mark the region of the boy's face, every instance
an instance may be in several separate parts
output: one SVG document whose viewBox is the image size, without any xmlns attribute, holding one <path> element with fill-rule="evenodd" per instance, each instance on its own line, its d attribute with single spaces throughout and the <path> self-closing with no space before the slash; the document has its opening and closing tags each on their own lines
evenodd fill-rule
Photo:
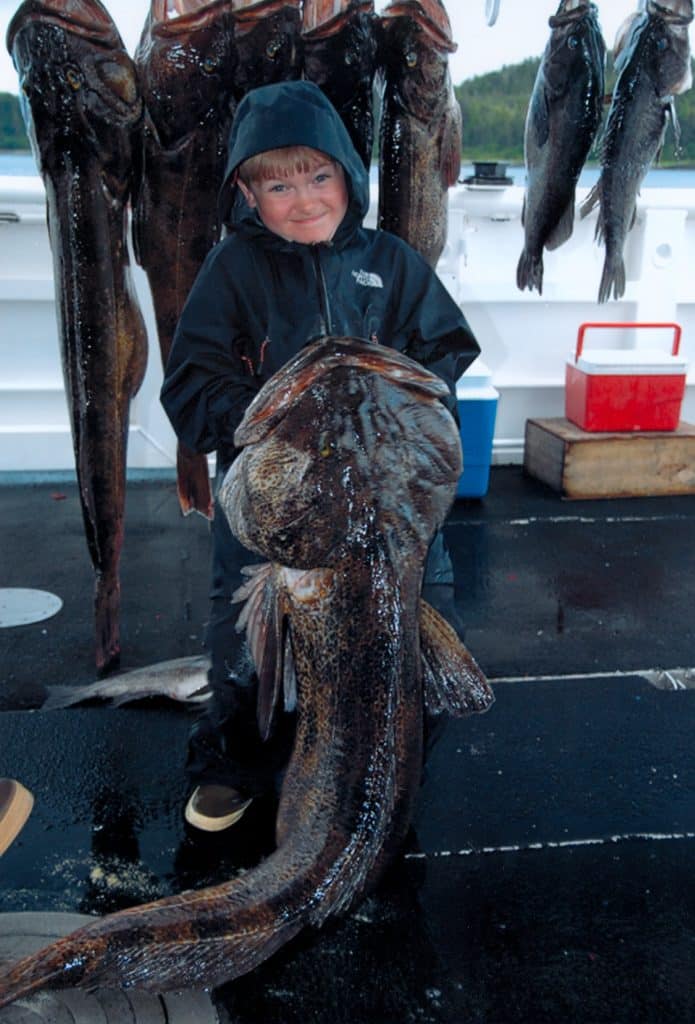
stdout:
<svg viewBox="0 0 695 1024">
<path fill-rule="evenodd" d="M 348 196 L 344 173 L 340 164 L 328 161 L 307 172 L 292 172 L 289 176 L 261 180 L 247 185 L 240 180 L 238 184 L 249 206 L 256 208 L 263 223 L 271 231 L 289 241 L 307 244 L 330 241 L 346 213 L 348 205 Z"/>
</svg>

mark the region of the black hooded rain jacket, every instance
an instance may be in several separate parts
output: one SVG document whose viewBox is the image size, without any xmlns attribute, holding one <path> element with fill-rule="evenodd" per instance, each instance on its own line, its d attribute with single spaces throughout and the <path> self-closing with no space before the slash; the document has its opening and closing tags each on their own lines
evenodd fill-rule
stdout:
<svg viewBox="0 0 695 1024">
<path fill-rule="evenodd" d="M 160 398 L 178 436 L 195 451 L 217 451 L 220 467 L 226 467 L 235 456 L 234 433 L 252 399 L 265 381 L 305 345 L 324 335 L 349 335 L 377 341 L 403 352 L 439 375 L 450 386 L 450 409 L 456 416 L 455 383 L 480 350 L 463 314 L 432 270 L 412 248 L 393 235 L 361 226 L 369 205 L 369 178 L 335 109 L 316 86 L 301 80 L 259 88 L 246 95 L 238 107 L 230 136 L 226 179 L 220 193 L 220 213 L 228 223 L 228 235 L 211 250 L 188 297 L 174 338 Z M 331 242 L 309 245 L 287 241 L 268 230 L 243 200 L 235 184 L 235 170 L 244 160 L 263 151 L 290 145 L 315 147 L 343 165 L 349 197 L 348 209 Z"/>
</svg>

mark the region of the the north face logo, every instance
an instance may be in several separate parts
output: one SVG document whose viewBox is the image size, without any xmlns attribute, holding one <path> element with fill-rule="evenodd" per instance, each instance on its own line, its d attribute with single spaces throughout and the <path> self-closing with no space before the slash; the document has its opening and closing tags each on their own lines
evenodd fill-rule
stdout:
<svg viewBox="0 0 695 1024">
<path fill-rule="evenodd" d="M 361 269 L 358 271 L 352 271 L 352 276 L 354 277 L 357 284 L 366 287 L 383 288 L 383 283 L 382 279 L 378 274 Z"/>
</svg>

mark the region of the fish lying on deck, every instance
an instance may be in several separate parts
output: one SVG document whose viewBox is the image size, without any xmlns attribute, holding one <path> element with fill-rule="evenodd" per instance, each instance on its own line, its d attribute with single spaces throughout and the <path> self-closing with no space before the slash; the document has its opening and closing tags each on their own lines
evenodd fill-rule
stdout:
<svg viewBox="0 0 695 1024">
<path fill-rule="evenodd" d="M 162 362 L 166 365 L 176 325 L 186 298 L 207 253 L 220 238 L 221 228 L 217 214 L 217 196 L 224 174 L 226 142 L 234 110 L 233 93 L 236 64 L 231 0 L 175 0 L 175 17 L 169 11 L 168 0 L 151 0 L 150 11 L 134 56 L 145 104 L 141 165 L 134 209 L 133 238 L 137 260 L 146 271 L 152 295 Z M 213 510 L 207 457 L 179 442 L 177 449 L 177 486 L 180 505 L 184 515 L 196 511 L 211 519 Z"/>
<path fill-rule="evenodd" d="M 571 236 L 574 224 L 575 196 L 577 182 L 598 130 L 603 109 L 605 48 L 599 24 L 596 5 L 588 0 L 562 0 L 555 15 L 549 19 L 551 33 L 535 82 L 526 119 L 524 144 L 527 175 L 527 186 L 522 215 L 525 239 L 517 270 L 518 289 L 536 289 L 542 294 L 543 268 L 543 249 L 555 249 Z"/>
<path fill-rule="evenodd" d="M 692 83 L 688 27 L 693 18 L 692 0 L 647 0 L 645 11 L 631 15 L 619 32 L 614 61 L 618 74 L 602 143 L 601 176 L 582 206 L 581 213 L 584 217 L 598 204 L 599 210 L 595 237 L 605 242 L 605 258 L 598 297 L 601 304 L 613 295 L 617 300 L 624 294 L 626 277 L 623 251 L 627 234 L 635 221 L 637 196 L 643 179 L 662 148 L 669 120 L 677 131 L 674 96 L 687 90 Z"/>
<path fill-rule="evenodd" d="M 354 145 L 366 168 L 370 166 L 373 152 L 374 122 L 372 106 L 373 83 L 377 64 L 377 34 L 373 0 L 344 0 L 326 5 L 325 0 L 304 0 L 302 30 L 304 58 L 304 77 L 318 85 L 325 93 L 342 118 Z"/>
<path fill-rule="evenodd" d="M 24 0 L 8 27 L 7 44 L 19 75 L 23 111 L 31 144 L 46 189 L 49 236 L 52 252 L 62 358 L 82 512 L 89 551 L 95 574 L 96 666 L 102 672 L 116 665 L 119 657 L 120 557 L 123 540 L 126 456 L 130 400 L 141 384 L 146 364 L 146 332 L 131 279 L 126 238 L 127 205 L 132 187 L 133 154 L 139 143 L 142 106 L 134 66 L 106 9 L 96 0 Z"/>
<path fill-rule="evenodd" d="M 434 710 L 463 714 L 487 709 L 493 698 L 482 672 L 435 610 L 421 607 L 420 592 L 428 544 L 452 504 L 461 467 L 460 434 L 440 399 L 448 392 L 442 381 L 393 349 L 340 337 L 311 344 L 263 386 L 237 430 L 236 443 L 243 448 L 224 481 L 220 501 L 238 537 L 271 561 L 250 575 L 243 615 L 260 679 L 259 716 L 262 732 L 269 732 L 283 700 L 297 708 L 296 740 L 281 791 L 277 822 L 277 849 L 261 864 L 228 883 L 167 898 L 102 918 L 0 973 L 0 1007 L 39 988 L 117 986 L 162 990 L 216 986 L 252 969 L 306 926 L 317 926 L 348 907 L 378 880 L 385 866 L 399 849 L 410 823 L 422 771 L 423 691 Z"/>
<path fill-rule="evenodd" d="M 382 35 L 379 72 L 383 88 L 380 134 L 379 197 L 378 226 L 397 235 L 416 249 L 431 266 L 435 267 L 445 246 L 448 217 L 448 189 L 456 183 L 460 171 L 462 136 L 460 108 L 454 94 L 448 67 L 448 54 L 456 50 L 448 17 L 441 0 L 392 0 L 381 13 Z"/>
<path fill-rule="evenodd" d="M 56 685 L 48 687 L 48 693 L 41 710 L 52 710 L 65 708 L 87 701 L 108 701 L 117 706 L 151 697 L 161 697 L 184 703 L 201 703 L 210 697 L 207 674 L 211 662 L 206 655 L 196 655 L 161 662 L 113 675 L 106 679 L 82 686 L 70 686 Z"/>
</svg>

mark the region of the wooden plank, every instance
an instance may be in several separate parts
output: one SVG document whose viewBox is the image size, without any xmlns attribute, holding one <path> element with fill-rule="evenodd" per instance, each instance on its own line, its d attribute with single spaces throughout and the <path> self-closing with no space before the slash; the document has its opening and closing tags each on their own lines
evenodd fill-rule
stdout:
<svg viewBox="0 0 695 1024">
<path fill-rule="evenodd" d="M 564 418 L 527 420 L 526 427 L 524 462 L 524 470 L 570 499 L 695 494 L 695 426 L 682 421 L 674 432 L 641 432 L 609 433 L 587 432 Z"/>
</svg>

